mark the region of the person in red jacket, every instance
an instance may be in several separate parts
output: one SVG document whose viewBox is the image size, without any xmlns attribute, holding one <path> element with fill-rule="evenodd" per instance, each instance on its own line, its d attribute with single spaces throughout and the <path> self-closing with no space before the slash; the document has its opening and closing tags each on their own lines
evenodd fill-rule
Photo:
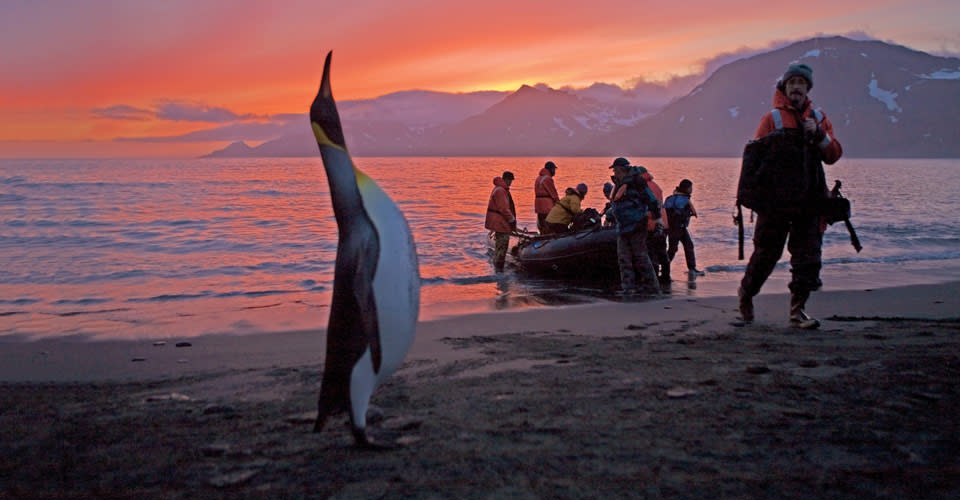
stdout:
<svg viewBox="0 0 960 500">
<path fill-rule="evenodd" d="M 757 294 L 781 257 L 785 243 L 791 255 L 790 260 L 792 278 L 789 287 L 791 293 L 789 322 L 791 326 L 808 329 L 819 328 L 819 321 L 806 315 L 805 306 L 811 292 L 820 288 L 822 228 L 815 206 L 804 206 L 758 213 L 753 239 L 755 247 L 738 290 L 739 310 L 744 323 L 752 322 L 754 318 L 753 297 Z M 778 129 L 801 129 L 804 142 L 802 167 L 819 178 L 809 180 L 810 189 L 824 192 L 811 194 L 810 199 L 827 196 L 822 163 L 833 164 L 842 156 L 842 147 L 834 136 L 832 124 L 822 111 L 814 108 L 808 94 L 813 86 L 813 70 L 805 64 L 791 64 L 778 82 L 773 99 L 774 109 L 763 116 L 754 136 L 758 139 Z"/>
<path fill-rule="evenodd" d="M 667 254 L 667 239 L 666 232 L 667 222 L 666 211 L 662 209 L 660 218 L 649 217 L 647 226 L 648 232 L 647 241 L 648 253 L 656 275 L 663 286 L 672 282 L 670 271 L 670 260 Z M 652 174 L 647 170 L 640 175 L 646 181 L 648 186 L 662 206 L 664 200 L 662 188 L 655 182 Z"/>
<path fill-rule="evenodd" d="M 534 185 L 535 195 L 534 207 L 537 215 L 537 227 L 539 232 L 543 235 L 545 228 L 545 219 L 553 207 L 560 199 L 553 177 L 555 176 L 557 168 L 553 161 L 547 161 L 544 166 L 540 171 Z"/>
<path fill-rule="evenodd" d="M 516 211 L 514 202 L 508 189 L 514 179 L 514 173 L 506 171 L 500 176 L 493 179 L 494 186 L 489 199 L 485 223 L 485 228 L 494 233 L 495 245 L 493 259 L 494 267 L 496 272 L 502 272 L 504 267 L 506 254 L 508 250 L 510 233 L 516 230 Z"/>
</svg>

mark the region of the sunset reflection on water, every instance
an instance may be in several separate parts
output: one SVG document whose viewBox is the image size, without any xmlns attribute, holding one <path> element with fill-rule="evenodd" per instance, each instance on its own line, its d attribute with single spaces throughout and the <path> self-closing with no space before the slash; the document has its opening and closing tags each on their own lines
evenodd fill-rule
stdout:
<svg viewBox="0 0 960 500">
<path fill-rule="evenodd" d="M 321 160 L 315 158 L 221 160 L 4 160 L 0 166 L 0 336 L 38 337 L 72 335 L 106 338 L 137 338 L 324 328 L 329 310 L 337 232 Z M 514 273 L 495 274 L 487 256 L 487 234 L 482 225 L 493 178 L 508 169 L 517 176 L 512 188 L 520 228 L 535 230 L 533 182 L 546 159 L 558 164 L 556 183 L 560 190 L 584 181 L 590 188 L 583 206 L 603 208 L 602 184 L 609 179 L 611 158 L 357 158 L 357 166 L 378 182 L 406 214 L 416 241 L 422 280 L 421 319 L 467 313 L 617 299 L 611 286 L 535 280 Z M 960 221 L 927 217 L 927 213 L 954 213 L 958 207 L 953 188 L 960 184 L 960 167 L 956 160 L 846 160 L 828 169 L 828 179 L 843 178 L 846 195 L 854 201 L 855 221 L 866 251 L 856 255 L 841 228 L 831 228 L 825 236 L 825 259 L 828 264 L 887 263 L 902 264 L 960 257 Z M 730 294 L 744 266 L 736 257 L 736 230 L 730 219 L 739 160 L 732 158 L 629 158 L 650 168 L 666 195 L 684 178 L 693 178 L 699 218 L 691 224 L 698 260 L 709 273 L 695 283 L 676 282 L 670 293 L 695 296 Z M 889 184 L 915 183 L 927 202 L 890 204 Z M 675 276 L 683 274 L 682 251 L 673 264 Z M 788 272 L 783 264 L 774 276 Z M 882 183 L 874 172 L 885 172 Z M 918 170 L 930 175 L 913 177 Z"/>
</svg>

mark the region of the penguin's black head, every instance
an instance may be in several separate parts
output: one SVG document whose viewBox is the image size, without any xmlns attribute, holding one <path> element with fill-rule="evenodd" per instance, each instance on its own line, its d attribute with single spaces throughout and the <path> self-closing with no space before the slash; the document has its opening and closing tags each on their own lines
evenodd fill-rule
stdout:
<svg viewBox="0 0 960 500">
<path fill-rule="evenodd" d="M 322 132 L 324 137 L 316 133 L 318 142 L 322 147 L 324 142 L 329 142 L 329 144 L 346 150 L 346 147 L 338 112 L 332 93 L 330 81 L 330 70 L 332 55 L 331 50 L 326 57 L 320 88 L 310 108 L 310 121 Z"/>
</svg>

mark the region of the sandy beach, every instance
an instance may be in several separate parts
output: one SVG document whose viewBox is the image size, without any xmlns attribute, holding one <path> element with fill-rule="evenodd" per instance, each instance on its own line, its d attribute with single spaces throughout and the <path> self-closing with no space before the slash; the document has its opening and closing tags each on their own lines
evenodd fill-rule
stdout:
<svg viewBox="0 0 960 500">
<path fill-rule="evenodd" d="M 343 417 L 318 435 L 311 432 L 323 363 L 323 335 L 318 331 L 134 341 L 88 341 L 81 339 L 0 339 L 0 498 L 600 498 L 958 498 L 960 487 L 960 282 L 942 284 L 816 293 L 807 308 L 824 322 L 816 332 L 788 328 L 786 294 L 765 293 L 757 298 L 758 322 L 745 328 L 732 326 L 737 301 L 732 297 L 683 297 L 632 303 L 613 302 L 479 314 L 422 322 L 406 364 L 373 395 L 370 433 L 397 446 L 387 453 L 355 450 Z"/>
</svg>

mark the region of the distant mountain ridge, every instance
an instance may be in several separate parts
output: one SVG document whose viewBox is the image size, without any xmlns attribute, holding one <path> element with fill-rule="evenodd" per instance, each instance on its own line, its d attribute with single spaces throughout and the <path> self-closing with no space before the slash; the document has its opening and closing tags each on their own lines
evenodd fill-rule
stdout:
<svg viewBox="0 0 960 500">
<path fill-rule="evenodd" d="M 563 156 L 739 156 L 746 141 L 752 138 L 760 118 L 770 107 L 776 81 L 790 62 L 805 62 L 814 69 L 813 103 L 827 114 L 848 157 L 960 157 L 960 127 L 955 116 L 960 97 L 960 58 L 937 56 L 880 41 L 857 41 L 842 37 L 813 38 L 722 66 L 690 93 L 673 101 L 633 95 L 615 86 L 600 84 L 576 91 L 524 85 L 513 93 L 483 92 L 456 94 L 422 91 L 399 92 L 375 99 L 339 102 L 348 146 L 355 156 Z M 312 156 L 318 151 L 305 116 L 303 130 L 253 147 L 238 142 L 207 156 L 211 157 Z"/>
<path fill-rule="evenodd" d="M 960 59 L 934 56 L 900 46 L 874 41 L 862 42 L 839 37 L 813 39 L 796 43 L 781 49 L 730 63 L 720 68 L 692 92 L 636 126 L 615 133 L 594 144 L 584 144 L 581 154 L 599 154 L 613 148 L 633 155 L 674 156 L 739 156 L 745 141 L 753 136 L 761 116 L 771 109 L 775 83 L 789 63 L 802 62 L 814 68 L 814 86 L 810 94 L 815 107 L 821 108 L 831 121 L 848 157 L 960 157 L 960 127 L 955 116 L 960 98 Z"/>
</svg>

